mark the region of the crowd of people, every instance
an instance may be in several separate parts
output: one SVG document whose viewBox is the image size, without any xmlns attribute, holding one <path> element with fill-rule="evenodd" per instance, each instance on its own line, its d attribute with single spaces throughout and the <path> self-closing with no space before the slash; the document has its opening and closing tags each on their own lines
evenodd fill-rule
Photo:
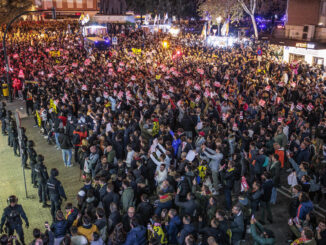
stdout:
<svg viewBox="0 0 326 245">
<path fill-rule="evenodd" d="M 46 233 L 34 228 L 32 244 L 188 244 L 239 244 L 243 241 L 249 241 L 253 244 L 276 244 L 277 234 L 263 225 L 275 222 L 270 208 L 277 203 L 277 190 L 287 175 L 293 196 L 288 209 L 288 224 L 291 237 L 289 244 L 326 244 L 326 222 L 314 214 L 313 207 L 323 201 L 326 187 L 326 129 L 325 100 L 326 92 L 324 68 L 301 63 L 289 64 L 279 61 L 266 44 L 260 44 L 264 54 L 264 62 L 257 62 L 255 42 L 248 45 L 238 44 L 228 48 L 208 48 L 196 36 L 188 34 L 178 38 L 126 28 L 118 37 L 118 45 L 103 50 L 87 49 L 77 23 L 51 22 L 25 22 L 16 24 L 9 34 L 8 49 L 14 97 L 25 98 L 27 114 L 31 115 L 46 140 L 61 152 L 65 167 L 74 167 L 84 185 L 77 194 L 77 200 L 70 200 L 61 212 L 61 201 L 67 197 L 58 179 L 58 169 L 52 169 L 49 178 L 43 156 L 33 151 L 33 142 L 23 138 L 23 151 L 19 152 L 18 136 L 11 113 L 3 106 L 1 111 L 2 133 L 8 135 L 8 143 L 17 155 L 22 155 L 23 165 L 31 168 L 32 184 L 38 188 L 39 198 L 45 208 L 51 203 L 52 225 L 47 224 Z M 0 73 L 5 74 L 3 56 L 1 52 Z M 9 205 L 18 205 L 14 197 Z"/>
</svg>

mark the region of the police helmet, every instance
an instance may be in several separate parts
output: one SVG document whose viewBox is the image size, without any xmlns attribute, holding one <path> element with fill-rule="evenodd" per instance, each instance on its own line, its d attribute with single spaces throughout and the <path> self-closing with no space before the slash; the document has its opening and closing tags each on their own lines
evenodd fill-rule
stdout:
<svg viewBox="0 0 326 245">
<path fill-rule="evenodd" d="M 55 177 L 59 175 L 59 172 L 57 168 L 52 168 L 51 171 L 51 176 Z"/>
<path fill-rule="evenodd" d="M 28 142 L 28 146 L 29 148 L 34 147 L 35 143 L 34 145 L 34 141 L 30 140 Z"/>
<path fill-rule="evenodd" d="M 19 202 L 18 201 L 18 198 L 14 195 L 13 195 L 9 196 L 9 198 L 7 200 L 8 204 L 15 203 Z"/>
<path fill-rule="evenodd" d="M 43 162 L 44 160 L 44 156 L 40 154 L 37 156 L 37 162 Z"/>
</svg>

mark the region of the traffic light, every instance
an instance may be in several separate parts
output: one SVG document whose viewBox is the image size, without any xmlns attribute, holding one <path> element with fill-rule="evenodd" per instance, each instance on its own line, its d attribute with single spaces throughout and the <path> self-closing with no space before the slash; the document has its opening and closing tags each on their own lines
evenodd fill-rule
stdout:
<svg viewBox="0 0 326 245">
<path fill-rule="evenodd" d="M 52 11 L 52 18 L 55 19 L 56 19 L 56 10 L 53 6 Z"/>
</svg>

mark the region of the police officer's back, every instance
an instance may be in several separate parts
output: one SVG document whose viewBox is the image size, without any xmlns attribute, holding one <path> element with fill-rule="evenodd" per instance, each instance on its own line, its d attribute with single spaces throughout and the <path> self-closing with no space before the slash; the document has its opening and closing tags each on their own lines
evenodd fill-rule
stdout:
<svg viewBox="0 0 326 245">
<path fill-rule="evenodd" d="M 35 169 L 37 162 L 36 157 L 37 159 L 37 154 L 33 147 L 34 147 L 34 142 L 31 140 L 29 140 L 27 146 L 27 151 L 29 159 L 30 159 L 31 173 L 32 184 L 33 184 L 35 188 L 37 187 L 36 182 L 36 174 Z"/>
<path fill-rule="evenodd" d="M 47 202 L 47 182 L 49 178 L 46 166 L 44 164 L 44 159 L 43 155 L 38 155 L 37 158 L 37 163 L 35 167 L 35 173 L 36 177 L 35 179 L 38 184 L 38 188 L 39 202 L 42 203 L 43 203 L 43 208 L 48 207 Z"/>
<path fill-rule="evenodd" d="M 6 103 L 4 102 L 2 102 L 0 110 L 0 118 L 2 125 L 2 135 L 6 135 L 7 134 L 6 129 L 6 119 L 7 111 L 5 107 L 6 107 Z"/>
<path fill-rule="evenodd" d="M 60 198 L 67 200 L 66 194 L 60 181 L 55 178 L 59 175 L 58 169 L 54 168 L 50 170 L 52 171 L 51 172 L 49 180 L 47 182 L 47 186 L 51 203 L 51 214 L 53 218 L 53 220 L 55 219 L 55 215 L 57 210 L 60 210 L 62 199 Z"/>
</svg>

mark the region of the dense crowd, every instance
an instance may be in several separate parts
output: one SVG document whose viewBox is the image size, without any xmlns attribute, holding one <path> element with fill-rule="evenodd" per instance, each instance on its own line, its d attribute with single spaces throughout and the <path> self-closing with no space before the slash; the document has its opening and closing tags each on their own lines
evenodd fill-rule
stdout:
<svg viewBox="0 0 326 245">
<path fill-rule="evenodd" d="M 265 223 L 273 223 L 272 206 L 277 204 L 277 189 L 287 176 L 293 194 L 287 214 L 289 228 L 292 232 L 290 244 L 326 244 L 326 230 L 325 221 L 316 217 L 312 208 L 323 200 L 326 187 L 326 119 L 325 115 L 326 89 L 324 68 L 300 63 L 288 64 L 278 60 L 266 44 L 260 44 L 264 54 L 264 61 L 259 64 L 256 56 L 257 44 L 246 45 L 241 44 L 228 48 L 207 48 L 196 36 L 188 35 L 177 38 L 128 29 L 118 36 L 118 45 L 105 50 L 87 49 L 77 24 L 42 22 L 19 22 L 10 32 L 8 42 L 14 96 L 25 98 L 27 114 L 34 116 L 35 123 L 49 143 L 53 143 L 57 150 L 61 150 L 65 167 L 75 167 L 84 185 L 77 194 L 77 200 L 70 200 L 61 212 L 61 200 L 67 198 L 57 177 L 59 171 L 52 169 L 49 177 L 41 155 L 37 155 L 33 149 L 33 142 L 25 139 L 20 154 L 14 120 L 4 105 L 1 110 L 2 134 L 8 134 L 8 144 L 13 147 L 17 155 L 23 155 L 23 164 L 31 168 L 32 182 L 38 189 L 40 201 L 45 208 L 51 200 L 52 225 L 48 225 L 45 234 L 36 228 L 33 232 L 35 239 L 31 244 L 157 244 L 240 244 L 244 239 L 254 244 L 276 244 L 276 233 L 264 227 Z M 1 52 L 0 73 L 5 74 L 3 56 Z"/>
</svg>

